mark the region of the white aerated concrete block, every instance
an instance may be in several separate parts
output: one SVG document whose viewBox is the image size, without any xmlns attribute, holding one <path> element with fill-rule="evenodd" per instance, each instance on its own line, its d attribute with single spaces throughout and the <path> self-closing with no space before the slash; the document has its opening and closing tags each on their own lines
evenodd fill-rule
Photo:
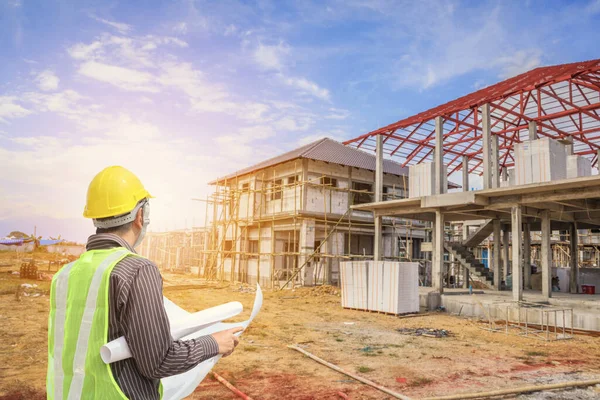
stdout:
<svg viewBox="0 0 600 400">
<path fill-rule="evenodd" d="M 418 263 L 382 261 L 355 261 L 353 262 L 342 262 L 340 266 L 342 273 L 342 306 L 348 308 L 356 308 L 395 314 L 419 312 L 418 275 Z"/>
<path fill-rule="evenodd" d="M 409 167 L 409 192 L 408 194 L 410 198 L 418 197 L 429 196 L 435 193 L 435 163 L 419 163 L 421 164 L 416 164 Z M 447 167 L 443 166 L 443 178 L 444 180 L 443 185 L 444 189 L 443 193 L 447 193 Z"/>
<path fill-rule="evenodd" d="M 368 266 L 366 261 L 349 261 L 340 263 L 341 284 L 342 292 L 342 307 L 347 308 L 368 309 L 367 304 L 367 274 Z"/>
<path fill-rule="evenodd" d="M 515 168 L 516 172 L 515 181 L 515 185 L 520 185 L 566 179 L 567 175 L 567 157 L 566 146 L 556 141 L 549 138 L 543 138 L 535 140 L 520 143 L 515 146 Z"/>
<path fill-rule="evenodd" d="M 592 167 L 591 166 L 591 161 L 587 157 L 575 155 L 568 155 L 567 158 L 567 178 L 574 178 L 587 176 L 591 176 Z"/>
</svg>

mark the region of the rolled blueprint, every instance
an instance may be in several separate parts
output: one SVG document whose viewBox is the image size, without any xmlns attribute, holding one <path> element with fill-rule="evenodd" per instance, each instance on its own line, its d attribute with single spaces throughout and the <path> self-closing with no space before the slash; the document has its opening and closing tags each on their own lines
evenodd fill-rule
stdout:
<svg viewBox="0 0 600 400">
<path fill-rule="evenodd" d="M 245 330 L 260 311 L 263 301 L 263 295 L 260 287 L 257 283 L 257 288 L 253 308 L 249 319 L 245 321 L 236 323 L 226 323 L 220 322 L 241 312 L 241 304 L 237 302 L 228 303 L 192 314 L 182 309 L 169 300 L 165 298 L 165 307 L 173 330 L 177 329 L 176 335 L 185 334 L 185 336 L 173 337 L 177 339 L 188 340 L 241 326 Z M 163 400 L 179 400 L 191 394 L 220 359 L 222 355 L 218 355 L 199 364 L 187 372 L 161 379 L 163 390 Z M 124 337 L 120 337 L 102 347 L 101 354 L 103 361 L 107 364 L 129 358 L 131 354 Z M 201 312 L 208 319 L 192 318 Z M 195 324 L 196 328 L 189 334 L 189 323 Z M 239 331 L 236 336 L 242 335 Z M 187 321 L 187 325 L 181 322 Z"/>
<path fill-rule="evenodd" d="M 197 312 L 192 314 L 182 309 L 166 298 L 164 298 L 165 309 L 171 325 L 171 334 L 174 340 L 178 340 L 202 329 L 237 315 L 242 312 L 243 308 L 242 304 L 238 302 L 231 302 Z M 124 337 L 120 337 L 103 346 L 100 351 L 102 360 L 107 364 L 123 360 L 132 356 L 127 343 Z"/>
</svg>

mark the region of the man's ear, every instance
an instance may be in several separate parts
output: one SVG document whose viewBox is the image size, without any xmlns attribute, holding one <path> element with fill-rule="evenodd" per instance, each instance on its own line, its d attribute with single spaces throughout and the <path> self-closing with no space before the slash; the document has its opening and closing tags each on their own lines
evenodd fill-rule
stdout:
<svg viewBox="0 0 600 400">
<path fill-rule="evenodd" d="M 141 230 L 143 226 L 143 207 L 141 207 L 137 212 L 134 222 L 134 224 L 137 228 Z"/>
</svg>

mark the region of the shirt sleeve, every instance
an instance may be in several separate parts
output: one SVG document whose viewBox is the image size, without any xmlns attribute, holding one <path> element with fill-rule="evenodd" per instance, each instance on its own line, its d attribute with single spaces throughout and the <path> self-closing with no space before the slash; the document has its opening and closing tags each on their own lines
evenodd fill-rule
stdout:
<svg viewBox="0 0 600 400">
<path fill-rule="evenodd" d="M 170 332 L 170 324 L 164 307 L 162 291 L 162 278 L 156 265 L 150 262 L 144 262 L 133 281 L 129 293 L 128 300 L 124 306 L 121 322 L 125 337 L 134 359 L 137 367 L 141 374 L 151 379 L 159 379 L 188 371 L 203 361 L 218 355 L 218 344 L 212 336 L 207 336 L 185 341 L 173 339 Z"/>
</svg>

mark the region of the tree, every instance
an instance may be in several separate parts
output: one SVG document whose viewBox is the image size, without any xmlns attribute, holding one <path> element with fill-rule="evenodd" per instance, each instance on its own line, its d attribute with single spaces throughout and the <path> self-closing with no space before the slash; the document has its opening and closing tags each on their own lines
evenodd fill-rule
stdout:
<svg viewBox="0 0 600 400">
<path fill-rule="evenodd" d="M 17 239 L 24 239 L 30 237 L 30 235 L 28 235 L 20 231 L 13 231 L 8 234 L 9 237 L 13 237 Z"/>
</svg>

